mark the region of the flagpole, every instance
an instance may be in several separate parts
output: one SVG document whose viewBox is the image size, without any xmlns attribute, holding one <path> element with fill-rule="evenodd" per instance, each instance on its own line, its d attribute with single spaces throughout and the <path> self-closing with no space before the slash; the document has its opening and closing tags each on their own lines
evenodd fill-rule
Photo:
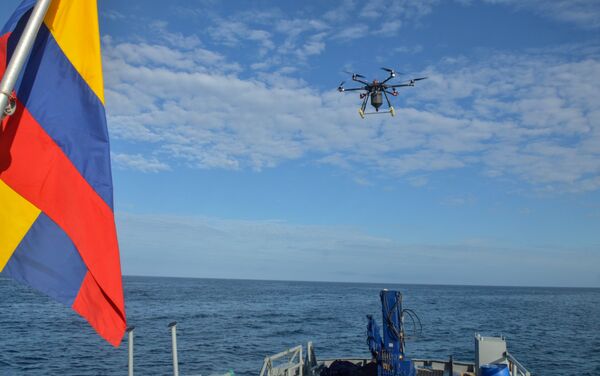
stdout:
<svg viewBox="0 0 600 376">
<path fill-rule="evenodd" d="M 50 4 L 52 0 L 38 0 L 34 8 L 21 37 L 16 47 L 0 84 L 0 102 L 1 120 L 10 113 L 9 104 L 10 106 L 10 98 L 16 82 L 34 44 L 38 32 Z"/>
</svg>

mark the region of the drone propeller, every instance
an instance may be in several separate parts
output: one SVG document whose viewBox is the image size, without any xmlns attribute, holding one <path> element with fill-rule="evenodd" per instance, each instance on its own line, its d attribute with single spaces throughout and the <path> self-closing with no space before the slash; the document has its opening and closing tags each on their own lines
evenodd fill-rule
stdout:
<svg viewBox="0 0 600 376">
<path fill-rule="evenodd" d="M 344 91 L 343 84 L 344 86 L 345 81 L 342 81 L 338 86 L 337 90 L 341 92 Z"/>
<path fill-rule="evenodd" d="M 418 81 L 423 80 L 429 78 L 427 77 L 420 77 L 418 78 L 414 78 L 404 81 L 409 86 L 414 86 L 415 82 Z"/>
<path fill-rule="evenodd" d="M 382 82 L 384 84 L 390 80 L 396 77 L 397 74 L 404 74 L 400 72 L 396 72 L 395 70 L 389 68 L 383 67 L 381 67 L 381 69 L 389 73 L 389 77 Z"/>
<path fill-rule="evenodd" d="M 397 74 L 403 74 L 405 73 L 395 71 L 395 70 L 389 68 L 383 67 L 381 67 L 382 70 L 386 71 L 391 74 L 389 75 L 395 76 Z"/>
<path fill-rule="evenodd" d="M 344 72 L 353 76 L 353 77 L 360 78 L 366 78 L 366 77 L 360 74 L 347 71 L 344 71 Z"/>
<path fill-rule="evenodd" d="M 410 79 L 409 84 L 409 85 L 414 86 L 415 82 L 418 81 L 426 79 L 428 77 L 419 77 L 421 78 L 416 78 Z"/>
<path fill-rule="evenodd" d="M 380 68 L 385 71 L 386 71 L 390 74 L 390 78 L 394 78 L 396 76 L 396 72 L 392 69 L 383 67 Z"/>
</svg>

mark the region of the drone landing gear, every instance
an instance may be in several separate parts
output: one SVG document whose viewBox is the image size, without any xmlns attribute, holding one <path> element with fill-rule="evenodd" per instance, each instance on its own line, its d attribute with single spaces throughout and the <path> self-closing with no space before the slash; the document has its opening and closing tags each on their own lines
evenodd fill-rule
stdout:
<svg viewBox="0 0 600 376">
<path fill-rule="evenodd" d="M 390 101 L 386 92 L 386 90 L 383 90 L 383 93 L 385 97 L 389 110 L 389 112 L 393 118 L 395 115 L 395 111 Z"/>
<path fill-rule="evenodd" d="M 389 111 L 381 112 L 364 112 L 362 108 L 358 110 L 359 115 L 364 119 L 366 115 L 389 114 L 388 113 L 393 117 L 394 117 L 396 113 L 394 108 L 390 106 Z"/>
<path fill-rule="evenodd" d="M 365 116 L 365 111 L 368 99 L 369 99 L 369 97 L 368 95 L 364 95 L 364 98 L 360 109 L 359 110 L 359 115 L 360 115 L 363 120 Z"/>
</svg>

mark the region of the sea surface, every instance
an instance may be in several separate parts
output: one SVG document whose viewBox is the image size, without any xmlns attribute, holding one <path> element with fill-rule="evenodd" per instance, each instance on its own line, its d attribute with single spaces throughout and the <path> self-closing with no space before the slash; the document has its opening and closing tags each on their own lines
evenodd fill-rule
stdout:
<svg viewBox="0 0 600 376">
<path fill-rule="evenodd" d="M 177 320 L 179 368 L 181 375 L 214 375 L 233 370 L 236 375 L 258 376 L 264 357 L 308 341 L 314 341 L 317 358 L 369 356 L 366 340 L 366 314 L 373 314 L 381 325 L 379 294 L 381 288 L 398 289 L 404 294 L 404 306 L 417 312 L 423 323 L 423 335 L 407 342 L 407 353 L 409 357 L 447 359 L 450 354 L 456 359 L 472 361 L 474 354 L 474 333 L 506 336 L 509 351 L 536 375 L 600 375 L 600 289 L 453 286 L 263 281 L 140 277 L 124 277 L 124 284 L 129 325 L 135 325 L 135 374 L 140 375 L 172 375 L 171 340 L 167 324 Z M 8 279 L 0 277 L 0 375 L 127 375 L 127 339 L 117 349 L 101 340 L 85 322 L 68 308 Z"/>
</svg>

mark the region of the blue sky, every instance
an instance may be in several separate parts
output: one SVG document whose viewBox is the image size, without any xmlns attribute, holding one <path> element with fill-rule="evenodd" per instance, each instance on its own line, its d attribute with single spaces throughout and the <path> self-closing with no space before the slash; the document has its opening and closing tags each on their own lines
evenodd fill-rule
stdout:
<svg viewBox="0 0 600 376">
<path fill-rule="evenodd" d="M 99 1 L 107 109 L 112 151 L 115 201 L 124 274 L 235 278 L 512 285 L 600 286 L 600 3 L 594 0 L 471 0 L 338 1 L 139 1 Z M 335 90 L 340 81 L 350 79 L 342 70 L 357 71 L 371 78 L 384 78 L 383 65 L 411 75 L 430 77 L 393 99 L 397 117 L 376 116 L 361 120 L 356 112 L 361 103 L 356 93 L 340 94 Z M 0 14 L 4 22 L 19 1 L 6 0 Z"/>
</svg>

